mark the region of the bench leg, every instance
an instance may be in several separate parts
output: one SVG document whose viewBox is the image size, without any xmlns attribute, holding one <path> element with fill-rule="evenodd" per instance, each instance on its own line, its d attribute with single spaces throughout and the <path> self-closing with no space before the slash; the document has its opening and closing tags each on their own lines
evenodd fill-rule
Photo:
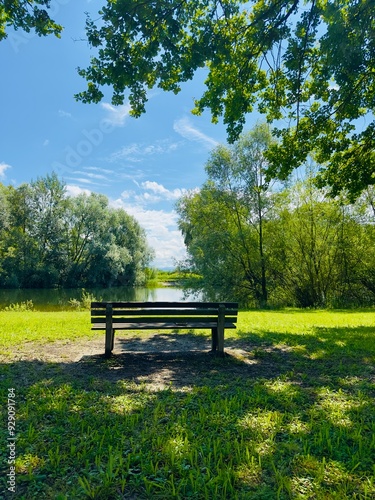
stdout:
<svg viewBox="0 0 375 500">
<path fill-rule="evenodd" d="M 108 358 L 110 357 L 114 346 L 114 333 L 112 329 L 108 329 L 106 330 L 105 345 L 105 357 Z"/>
<path fill-rule="evenodd" d="M 113 349 L 114 341 L 114 331 L 112 327 L 112 305 L 107 303 L 106 308 L 106 322 L 105 343 L 105 358 L 109 358 Z"/>
<path fill-rule="evenodd" d="M 218 355 L 220 356 L 224 356 L 224 342 L 225 320 L 225 306 L 220 304 L 219 309 L 218 321 L 217 332 L 217 338 L 218 342 L 217 346 L 218 350 Z"/>
<path fill-rule="evenodd" d="M 216 352 L 218 344 L 218 332 L 217 327 L 213 328 L 212 327 L 211 334 L 212 346 L 211 350 L 212 352 Z"/>
<path fill-rule="evenodd" d="M 216 351 L 218 356 L 224 357 L 224 329 L 220 330 L 219 328 L 218 331 L 218 338 L 217 351 Z"/>
</svg>

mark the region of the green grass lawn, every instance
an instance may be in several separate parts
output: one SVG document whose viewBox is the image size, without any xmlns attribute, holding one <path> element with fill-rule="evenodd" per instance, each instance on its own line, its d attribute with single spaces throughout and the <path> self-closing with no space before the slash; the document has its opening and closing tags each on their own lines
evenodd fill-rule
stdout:
<svg viewBox="0 0 375 500">
<path fill-rule="evenodd" d="M 12 312 L 0 311 L 0 350 L 9 350 L 12 346 L 16 346 L 25 342 L 52 342 L 56 340 L 72 340 L 83 337 L 96 335 L 91 330 L 89 311 L 69 311 L 47 312 L 34 311 Z"/>
<path fill-rule="evenodd" d="M 205 499 L 375 499 L 375 311 L 305 311 L 287 310 L 274 312 L 240 311 L 237 331 L 228 331 L 225 344 L 229 355 L 222 359 L 205 354 L 186 356 L 181 352 L 165 358 L 162 365 L 145 363 L 138 369 L 139 353 L 128 359 L 126 354 L 109 359 L 88 356 L 81 362 L 50 362 L 37 360 L 38 345 L 65 340 L 103 338 L 103 333 L 91 333 L 89 312 L 0 312 L 0 333 L 2 420 L 0 455 L 1 465 L 0 498 L 13 498 L 7 487 L 10 453 L 7 424 L 7 399 L 9 388 L 15 388 L 16 412 L 16 499 L 24 499 Z M 24 342 L 35 349 L 35 358 L 16 360 L 11 349 Z M 171 380 L 160 391 L 151 381 L 151 376 Z M 122 376 L 129 371 L 130 361 L 134 367 L 134 376 Z"/>
</svg>

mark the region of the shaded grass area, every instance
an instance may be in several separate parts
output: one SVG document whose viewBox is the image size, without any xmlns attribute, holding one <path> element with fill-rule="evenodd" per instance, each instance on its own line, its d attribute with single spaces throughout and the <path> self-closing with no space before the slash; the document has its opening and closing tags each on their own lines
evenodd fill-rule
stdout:
<svg viewBox="0 0 375 500">
<path fill-rule="evenodd" d="M 202 351 L 175 350 L 173 346 L 178 334 L 173 333 L 163 336 L 163 349 L 120 353 L 107 360 L 100 356 L 83 356 L 79 362 L 41 362 L 33 359 L 14 362 L 6 356 L 1 366 L 1 398 L 6 401 L 8 387 L 15 387 L 17 420 L 16 498 L 79 499 L 89 498 L 106 499 L 138 498 L 223 499 L 375 499 L 375 371 L 375 313 L 370 311 L 352 312 L 284 312 L 240 312 L 238 331 L 228 333 L 226 344 L 228 355 L 222 360 Z M 6 494 L 7 450 L 0 446 L 2 473 L 0 491 Z M 88 314 L 83 327 L 81 312 L 77 314 L 76 336 L 88 334 Z M 18 315 L 8 320 L 7 327 L 25 319 Z M 140 345 L 149 346 L 154 340 L 145 337 Z M 2 404 L 2 421 L 6 422 L 6 406 Z M 45 336 L 44 328 L 34 326 L 34 330 Z M 195 335 L 198 345 L 201 335 Z M 7 439 L 3 431 L 2 444 Z"/>
</svg>

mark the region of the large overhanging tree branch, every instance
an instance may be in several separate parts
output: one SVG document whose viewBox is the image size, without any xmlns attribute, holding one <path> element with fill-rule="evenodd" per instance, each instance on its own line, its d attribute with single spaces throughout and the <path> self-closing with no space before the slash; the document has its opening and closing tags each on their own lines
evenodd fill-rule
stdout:
<svg viewBox="0 0 375 500">
<path fill-rule="evenodd" d="M 270 167 L 267 175 L 285 178 L 311 154 L 315 154 L 319 163 L 324 165 L 319 176 L 320 185 L 330 185 L 333 195 L 345 189 L 354 197 L 366 186 L 375 183 L 375 124 L 373 115 L 375 103 L 375 10 L 372 0 L 255 0 L 248 2 L 241 0 L 108 0 L 97 21 L 87 20 L 88 41 L 98 51 L 88 68 L 78 70 L 88 83 L 88 88 L 76 97 L 84 102 L 99 102 L 104 96 L 104 86 L 113 88 L 112 104 L 121 104 L 128 98 L 135 116 L 140 116 L 145 110 L 148 90 L 156 86 L 168 91 L 179 92 L 181 83 L 192 79 L 198 68 L 207 68 L 206 90 L 196 102 L 194 112 L 198 114 L 209 108 L 214 122 L 222 118 L 227 127 L 229 141 L 233 142 L 242 130 L 247 114 L 258 109 L 270 123 L 274 122 L 280 141 L 269 153 Z"/>
<path fill-rule="evenodd" d="M 14 29 L 21 29 L 28 32 L 34 29 L 37 34 L 41 36 L 52 34 L 59 37 L 63 27 L 54 22 L 50 17 L 48 11 L 50 8 L 51 0 L 0 0 L 0 41 L 7 37 L 6 30 L 7 26 L 13 26 Z"/>
</svg>

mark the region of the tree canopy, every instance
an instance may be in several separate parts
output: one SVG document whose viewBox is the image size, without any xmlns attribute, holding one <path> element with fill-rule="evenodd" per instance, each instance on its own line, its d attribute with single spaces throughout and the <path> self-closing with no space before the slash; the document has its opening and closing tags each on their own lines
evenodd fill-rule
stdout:
<svg viewBox="0 0 375 500">
<path fill-rule="evenodd" d="M 372 0 L 252 0 L 166 0 L 141 2 L 137 0 L 110 0 L 103 8 L 99 22 L 87 18 L 87 33 L 89 42 L 97 51 L 88 68 L 78 70 L 88 83 L 87 89 L 76 96 L 83 102 L 99 102 L 104 96 L 104 87 L 108 85 L 113 89 L 112 104 L 119 105 L 128 97 L 134 117 L 144 113 L 148 90 L 156 86 L 168 91 L 179 92 L 182 83 L 191 79 L 199 68 L 206 68 L 205 92 L 195 102 L 194 112 L 198 114 L 209 108 L 214 122 L 222 118 L 227 127 L 230 143 L 237 139 L 243 128 L 247 114 L 257 110 L 264 114 L 268 122 L 276 124 L 275 133 L 281 141 L 270 149 L 268 175 L 284 179 L 312 153 L 322 167 L 319 176 L 320 186 L 329 185 L 333 195 L 345 189 L 354 198 L 367 186 L 375 183 L 375 123 L 373 113 L 375 105 L 375 11 Z"/>
<path fill-rule="evenodd" d="M 51 0 L 19 0 L 17 1 L 3 0 L 0 3 L 0 41 L 7 37 L 6 30 L 7 26 L 13 26 L 14 29 L 21 29 L 29 33 L 33 28 L 39 36 L 53 34 L 59 37 L 62 30 L 62 26 L 58 25 L 54 20 L 50 18 L 48 11 L 51 6 Z"/>
</svg>

